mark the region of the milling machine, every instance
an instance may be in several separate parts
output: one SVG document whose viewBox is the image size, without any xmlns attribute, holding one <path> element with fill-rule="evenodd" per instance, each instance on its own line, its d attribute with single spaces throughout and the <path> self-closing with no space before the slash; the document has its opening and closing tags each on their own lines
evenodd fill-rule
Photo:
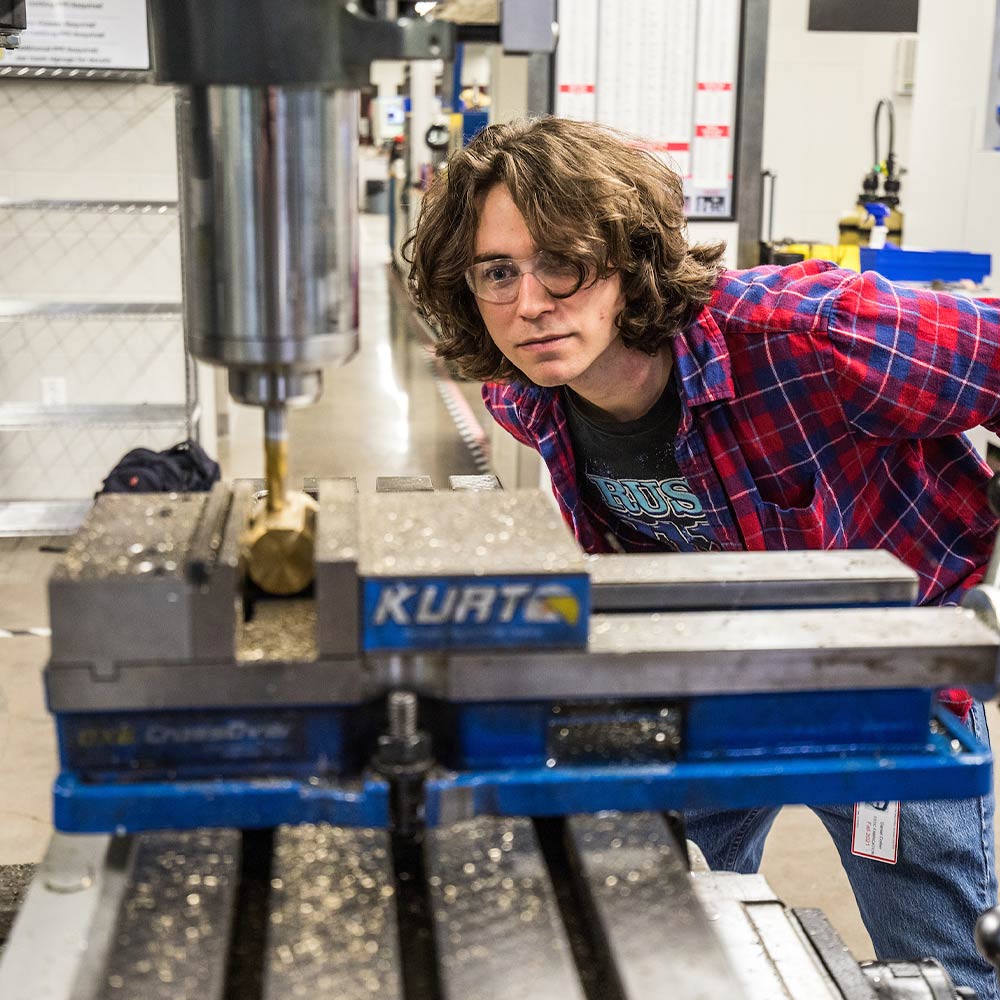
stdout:
<svg viewBox="0 0 1000 1000">
<path fill-rule="evenodd" d="M 179 85 L 186 329 L 193 354 L 228 367 L 233 396 L 264 407 L 268 493 L 242 482 L 197 495 L 102 496 L 50 581 L 52 653 L 44 682 L 61 749 L 53 839 L 0 961 L 3 1000 L 382 998 L 390 1000 L 713 998 L 869 1000 L 957 996 L 933 961 L 857 965 L 820 912 L 785 908 L 759 876 L 690 871 L 680 814 L 683 809 L 977 796 L 990 788 L 990 753 L 934 699 L 938 687 L 965 687 L 981 698 L 995 696 L 1000 639 L 993 586 L 977 587 L 965 608 L 915 608 L 916 576 L 884 552 L 754 553 L 583 557 L 550 502 L 536 491 L 501 492 L 489 478 L 457 477 L 447 492 L 415 479 L 381 481 L 375 495 L 360 495 L 353 480 L 326 480 L 287 490 L 284 408 L 319 394 L 319 366 L 348 359 L 357 339 L 353 165 L 356 87 L 371 57 L 448 54 L 449 37 L 439 24 L 366 19 L 351 2 L 151 2 L 156 74 Z"/>
</svg>

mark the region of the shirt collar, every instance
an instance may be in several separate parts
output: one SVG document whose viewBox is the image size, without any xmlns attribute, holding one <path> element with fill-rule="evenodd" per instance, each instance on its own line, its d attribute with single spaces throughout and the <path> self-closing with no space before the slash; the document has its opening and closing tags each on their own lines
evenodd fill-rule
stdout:
<svg viewBox="0 0 1000 1000">
<path fill-rule="evenodd" d="M 735 390 L 732 377 L 730 353 L 720 328 L 708 306 L 703 306 L 695 318 L 671 340 L 675 369 L 684 398 L 689 406 L 699 405 L 735 397 Z M 560 406 L 558 390 L 536 386 L 528 383 L 514 383 L 520 396 L 519 413 L 526 426 L 535 428 L 549 416 L 553 405 Z"/>
<path fill-rule="evenodd" d="M 734 398 L 735 390 L 732 378 L 731 361 L 727 345 L 718 325 L 708 306 L 703 306 L 693 321 L 678 333 L 672 342 L 676 370 L 682 392 L 690 406 Z"/>
<path fill-rule="evenodd" d="M 526 428 L 538 431 L 541 424 L 550 418 L 553 406 L 559 404 L 559 394 L 557 389 L 539 387 L 531 383 L 515 381 L 507 384 L 507 389 L 518 401 L 517 408 L 519 416 Z"/>
</svg>

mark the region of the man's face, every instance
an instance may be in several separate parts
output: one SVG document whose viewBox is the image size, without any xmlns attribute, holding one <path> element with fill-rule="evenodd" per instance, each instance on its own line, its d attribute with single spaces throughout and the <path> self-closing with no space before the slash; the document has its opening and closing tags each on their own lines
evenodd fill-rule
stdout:
<svg viewBox="0 0 1000 1000">
<path fill-rule="evenodd" d="M 615 320 L 625 305 L 618 274 L 587 284 L 568 298 L 554 298 L 531 273 L 522 274 L 516 300 L 506 305 L 476 300 L 489 335 L 506 358 L 536 384 L 548 387 L 566 385 L 582 390 L 609 365 L 617 351 L 611 345 L 621 346 Z M 519 260 L 533 256 L 540 248 L 533 241 L 523 217 L 504 184 L 497 184 L 482 198 L 474 251 L 476 261 L 504 258 Z"/>
</svg>

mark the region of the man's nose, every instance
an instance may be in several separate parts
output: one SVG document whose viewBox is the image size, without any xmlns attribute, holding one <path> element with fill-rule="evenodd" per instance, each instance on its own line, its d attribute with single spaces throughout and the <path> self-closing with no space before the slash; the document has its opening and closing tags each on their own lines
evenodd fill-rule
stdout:
<svg viewBox="0 0 1000 1000">
<path fill-rule="evenodd" d="M 518 315 L 524 318 L 532 318 L 549 311 L 554 307 L 554 299 L 532 272 L 521 275 L 518 291 L 517 306 Z"/>
</svg>

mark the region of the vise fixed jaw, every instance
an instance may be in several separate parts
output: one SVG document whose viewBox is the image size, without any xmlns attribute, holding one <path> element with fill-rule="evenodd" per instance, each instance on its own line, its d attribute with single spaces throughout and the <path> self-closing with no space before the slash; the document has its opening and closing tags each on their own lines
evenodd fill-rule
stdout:
<svg viewBox="0 0 1000 1000">
<path fill-rule="evenodd" d="M 112 679 L 118 664 L 154 660 L 181 662 L 225 659 L 233 655 L 235 626 L 233 605 L 239 570 L 238 540 L 230 522 L 232 495 L 220 484 L 209 494 L 101 495 L 49 580 L 52 664 L 87 664 L 98 678 Z"/>
<path fill-rule="evenodd" d="M 317 592 L 332 592 L 330 601 L 306 599 L 256 601 L 248 618 L 240 539 L 255 500 L 253 484 L 244 480 L 232 488 L 218 483 L 209 494 L 108 495 L 100 497 L 52 576 L 49 587 L 52 652 L 45 676 L 49 708 L 58 713 L 348 703 L 360 700 L 362 675 L 356 636 L 356 599 L 352 610 L 350 588 L 343 586 L 344 552 L 352 532 L 353 502 L 336 506 L 336 497 L 356 493 L 353 481 L 324 482 L 327 508 L 317 540 Z"/>
</svg>

